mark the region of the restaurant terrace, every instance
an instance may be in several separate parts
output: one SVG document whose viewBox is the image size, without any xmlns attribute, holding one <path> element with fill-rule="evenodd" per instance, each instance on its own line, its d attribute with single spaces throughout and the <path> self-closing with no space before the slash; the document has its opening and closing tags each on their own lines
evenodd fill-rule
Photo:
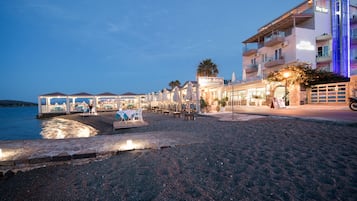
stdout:
<svg viewBox="0 0 357 201">
<path fill-rule="evenodd" d="M 137 94 L 129 92 L 121 94 L 116 94 L 108 92 L 97 94 L 91 94 L 84 92 L 72 94 L 66 94 L 58 92 L 54 92 L 38 96 L 38 116 L 39 118 L 43 117 L 54 116 L 62 114 L 66 114 L 86 112 L 91 108 L 93 112 L 115 111 L 121 108 L 141 108 L 145 106 L 146 95 L 142 94 Z"/>
</svg>

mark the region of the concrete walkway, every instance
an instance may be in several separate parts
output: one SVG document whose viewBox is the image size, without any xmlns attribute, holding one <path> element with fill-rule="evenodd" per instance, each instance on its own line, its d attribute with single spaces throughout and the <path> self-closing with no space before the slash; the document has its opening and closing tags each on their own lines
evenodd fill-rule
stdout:
<svg viewBox="0 0 357 201">
<path fill-rule="evenodd" d="M 9 170 L 15 172 L 19 170 L 23 171 L 45 166 L 50 165 L 61 164 L 70 162 L 74 160 L 78 163 L 85 163 L 89 160 L 101 160 L 124 151 L 139 149 L 159 149 L 178 145 L 198 143 L 204 142 L 204 140 L 191 135 L 186 135 L 179 132 L 169 132 L 155 132 L 135 133 L 115 135 L 102 135 L 86 138 L 79 138 L 59 139 L 53 140 L 49 139 L 33 140 L 0 141 L 0 147 L 1 151 L 0 160 L 0 175 L 5 173 Z"/>
<path fill-rule="evenodd" d="M 46 166 L 50 164 L 66 163 L 75 161 L 78 162 L 88 162 L 88 160 L 100 160 L 123 151 L 138 149 L 157 149 L 179 145 L 198 143 L 203 143 L 204 140 L 193 135 L 177 132 L 171 133 L 167 132 L 152 132 L 108 135 L 103 135 L 87 138 L 77 138 L 57 140 L 50 140 L 46 139 L 38 140 L 28 140 L 0 141 L 0 175 L 4 174 L 9 170 L 14 171 L 31 169 Z M 289 107 L 282 109 L 272 109 L 268 107 L 241 107 L 236 109 L 232 116 L 232 112 L 225 112 L 202 114 L 204 116 L 212 116 L 216 117 L 221 121 L 247 121 L 259 118 L 265 118 L 268 116 L 282 116 L 292 118 L 310 119 L 328 121 L 338 121 L 335 119 L 325 119 L 312 116 L 301 115 L 313 111 L 336 111 L 356 115 L 357 112 L 349 111 L 348 106 L 325 106 L 305 105 L 297 107 Z M 342 120 L 338 122 L 346 122 L 356 124 L 357 120 L 353 115 L 348 121 Z M 102 121 L 99 114 L 96 121 Z"/>
<path fill-rule="evenodd" d="M 310 105 L 293 106 L 289 106 L 285 108 L 274 109 L 266 106 L 245 106 L 235 107 L 232 116 L 231 108 L 228 107 L 226 112 L 213 113 L 205 114 L 206 115 L 216 116 L 224 121 L 240 121 L 253 118 L 248 115 L 259 115 L 255 117 L 257 118 L 260 116 L 268 116 L 287 117 L 300 119 L 322 121 L 327 121 L 344 124 L 350 124 L 357 125 L 357 112 L 353 111 L 349 109 L 348 105 L 340 105 L 342 104 L 334 105 L 318 105 L 308 104 Z"/>
</svg>

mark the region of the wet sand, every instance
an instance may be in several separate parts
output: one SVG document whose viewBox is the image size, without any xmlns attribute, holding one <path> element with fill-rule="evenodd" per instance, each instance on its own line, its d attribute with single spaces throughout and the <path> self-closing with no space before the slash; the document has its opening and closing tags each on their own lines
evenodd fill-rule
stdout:
<svg viewBox="0 0 357 201">
<path fill-rule="evenodd" d="M 201 116 L 194 121 L 188 121 L 160 114 L 150 113 L 144 113 L 144 118 L 150 125 L 143 127 L 112 131 L 111 123 L 113 115 L 109 113 L 102 116 L 83 118 L 67 116 L 96 127 L 104 135 L 129 135 L 133 133 L 140 133 L 167 132 L 167 137 L 171 137 L 172 133 L 181 133 L 183 139 L 193 135 L 203 141 L 198 143 L 184 143 L 171 147 L 159 149 L 149 149 L 124 152 L 102 161 L 95 161 L 82 165 L 61 165 L 42 168 L 7 176 L 0 179 L 0 200 L 188 200 L 356 200 L 357 194 L 357 128 L 325 122 L 307 121 L 285 118 L 276 118 L 268 117 L 244 121 L 225 122 L 213 117 Z"/>
</svg>

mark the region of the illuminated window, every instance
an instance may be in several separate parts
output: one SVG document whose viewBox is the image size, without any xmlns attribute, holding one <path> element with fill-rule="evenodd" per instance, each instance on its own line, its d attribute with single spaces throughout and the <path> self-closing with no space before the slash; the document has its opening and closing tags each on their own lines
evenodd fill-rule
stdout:
<svg viewBox="0 0 357 201">
<path fill-rule="evenodd" d="M 318 57 L 324 57 L 329 56 L 329 46 L 321 46 L 323 47 L 318 47 Z"/>
<path fill-rule="evenodd" d="M 276 50 L 275 51 L 274 59 L 277 60 L 281 58 L 282 54 L 282 49 L 280 48 Z"/>
</svg>

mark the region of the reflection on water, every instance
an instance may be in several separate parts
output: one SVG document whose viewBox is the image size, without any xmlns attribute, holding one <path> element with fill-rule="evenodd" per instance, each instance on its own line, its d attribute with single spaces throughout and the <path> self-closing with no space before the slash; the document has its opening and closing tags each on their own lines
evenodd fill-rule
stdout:
<svg viewBox="0 0 357 201">
<path fill-rule="evenodd" d="M 81 123 L 76 121 L 59 118 L 51 118 L 50 120 L 46 120 L 42 122 L 42 129 L 41 134 L 43 138 L 48 139 L 56 139 L 73 138 L 88 137 L 95 136 L 98 132 L 97 130 L 90 126 Z"/>
</svg>

